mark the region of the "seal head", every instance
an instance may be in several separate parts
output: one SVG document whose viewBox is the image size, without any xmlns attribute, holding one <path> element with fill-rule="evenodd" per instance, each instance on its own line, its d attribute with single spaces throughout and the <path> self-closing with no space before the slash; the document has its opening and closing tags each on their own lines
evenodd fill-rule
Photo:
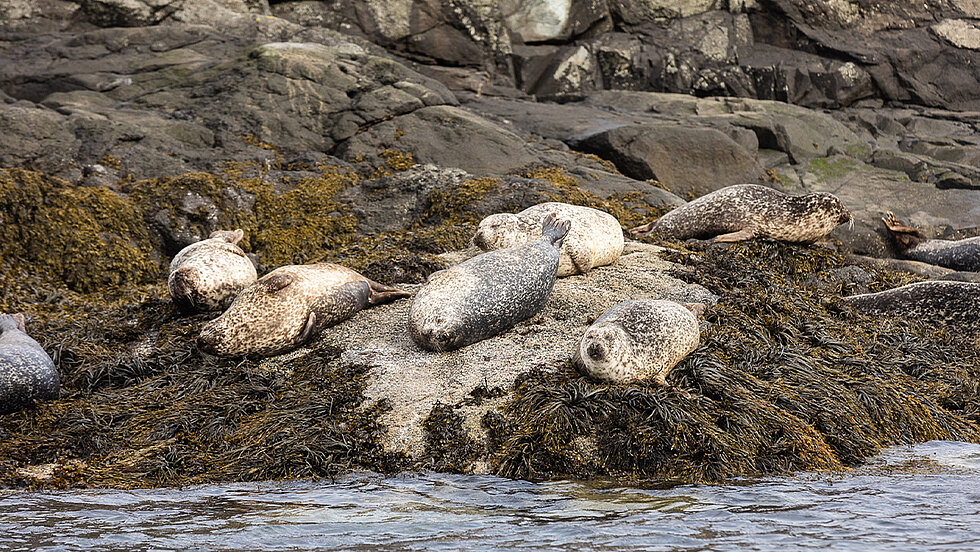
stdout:
<svg viewBox="0 0 980 552">
<path fill-rule="evenodd" d="M 57 399 L 60 393 L 60 379 L 57 369 L 49 356 L 37 342 L 26 334 L 26 322 L 24 316 L 20 314 L 6 315 L 0 314 L 0 414 L 17 411 L 30 406 L 39 401 Z"/>
<path fill-rule="evenodd" d="M 559 261 L 559 250 L 571 224 L 567 221 L 558 222 L 553 214 L 545 218 L 542 227 L 542 236 L 533 242 L 482 254 L 453 267 L 433 274 L 416 295 L 410 311 L 409 329 L 411 338 L 422 348 L 432 351 L 450 351 L 495 336 L 540 312 L 549 298 L 556 278 Z"/>
</svg>

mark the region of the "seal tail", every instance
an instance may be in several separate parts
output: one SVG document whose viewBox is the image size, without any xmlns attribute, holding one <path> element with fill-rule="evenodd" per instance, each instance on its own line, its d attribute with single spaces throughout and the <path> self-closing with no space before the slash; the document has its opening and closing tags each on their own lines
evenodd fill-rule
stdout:
<svg viewBox="0 0 980 552">
<path fill-rule="evenodd" d="M 556 248 L 560 248 L 564 239 L 570 230 L 571 222 L 567 220 L 563 220 L 559 221 L 554 213 L 549 213 L 542 223 L 542 236 L 549 239 Z"/>
</svg>

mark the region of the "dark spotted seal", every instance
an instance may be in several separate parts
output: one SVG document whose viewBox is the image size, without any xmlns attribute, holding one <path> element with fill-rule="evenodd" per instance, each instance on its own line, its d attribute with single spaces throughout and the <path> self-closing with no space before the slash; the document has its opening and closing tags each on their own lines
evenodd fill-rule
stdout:
<svg viewBox="0 0 980 552">
<path fill-rule="evenodd" d="M 58 398 L 60 391 L 60 381 L 58 372 L 52 360 L 40 345 L 26 334 L 25 319 L 20 313 L 12 315 L 0 315 L 0 414 L 12 412 L 28 407 L 36 402 Z"/>
<path fill-rule="evenodd" d="M 410 336 L 422 348 L 433 351 L 453 350 L 495 336 L 540 312 L 549 298 L 556 279 L 561 243 L 569 229 L 569 221 L 557 222 L 553 214 L 547 216 L 543 222 L 542 237 L 530 243 L 482 254 L 453 267 L 433 274 L 428 281 L 417 293 L 411 307 L 409 324 Z"/>
<path fill-rule="evenodd" d="M 844 299 L 860 312 L 875 315 L 886 314 L 899 315 L 918 321 L 923 321 L 955 329 L 956 332 L 967 332 L 980 339 L 980 283 L 943 280 L 919 282 L 881 292 L 849 296 Z"/>
<path fill-rule="evenodd" d="M 901 223 L 892 212 L 888 212 L 886 216 L 882 219 L 897 246 L 900 255 L 906 258 L 944 267 L 959 271 L 967 271 L 980 272 L 980 237 L 976 237 L 957 240 L 928 239 L 917 229 Z"/>
<path fill-rule="evenodd" d="M 209 238 L 189 245 L 181 250 L 171 262 L 168 280 L 168 289 L 175 304 L 184 312 L 204 312 L 226 309 L 241 290 L 255 282 L 257 278 L 255 267 L 242 250 L 236 245 L 243 237 L 243 231 L 239 229 L 234 231 L 217 231 L 212 233 Z"/>
<path fill-rule="evenodd" d="M 705 307 L 702 303 L 684 304 L 663 300 L 627 300 L 610 308 L 587 329 L 574 353 L 573 364 L 580 374 L 595 379 L 615 383 L 628 383 L 643 380 L 650 380 L 666 386 L 666 376 L 675 365 L 698 346 L 700 339 L 699 324 L 696 315 L 703 314 Z"/>
<path fill-rule="evenodd" d="M 281 266 L 242 291 L 222 315 L 204 325 L 198 340 L 199 348 L 211 355 L 234 357 L 275 355 L 304 344 L 325 328 L 341 322 L 363 308 L 409 296 L 407 292 L 375 282 L 346 267 L 329 263 Z"/>
<path fill-rule="evenodd" d="M 558 277 L 584 273 L 595 267 L 611 264 L 618 259 L 624 248 L 623 230 L 616 218 L 605 212 L 596 209 L 556 202 L 548 202 L 533 206 L 516 214 L 507 213 L 490 215 L 481 222 L 472 242 L 485 251 L 509 248 L 540 239 L 542 224 L 547 215 L 553 214 L 560 219 L 570 221 L 571 225 L 568 234 L 561 244 Z"/>
<path fill-rule="evenodd" d="M 717 242 L 734 242 L 758 237 L 791 242 L 812 242 L 824 236 L 841 224 L 851 220 L 851 215 L 836 196 L 828 193 L 816 193 L 794 196 L 764 186 L 747 184 L 729 186 L 696 199 L 667 213 L 655 221 L 632 229 L 631 234 L 636 237 L 653 232 L 672 239 L 711 238 Z"/>
</svg>

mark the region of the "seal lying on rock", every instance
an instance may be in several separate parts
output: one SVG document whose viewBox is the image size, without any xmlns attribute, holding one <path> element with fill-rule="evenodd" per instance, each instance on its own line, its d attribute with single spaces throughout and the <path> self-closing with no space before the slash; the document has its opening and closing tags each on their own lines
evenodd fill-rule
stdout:
<svg viewBox="0 0 980 552">
<path fill-rule="evenodd" d="M 410 296 L 407 292 L 375 282 L 348 268 L 329 262 L 309 265 L 293 265 L 281 267 L 269 273 L 241 292 L 228 309 L 220 316 L 204 325 L 198 340 L 198 347 L 205 352 L 219 356 L 269 356 L 281 353 L 307 342 L 325 328 L 345 320 L 363 308 Z"/>
<path fill-rule="evenodd" d="M 881 292 L 849 296 L 844 299 L 862 313 L 877 315 L 884 314 L 899 315 L 952 328 L 957 332 L 965 331 L 973 334 L 974 338 L 980 338 L 980 283 L 942 280 L 919 282 Z"/>
<path fill-rule="evenodd" d="M 627 300 L 610 308 L 587 329 L 574 353 L 573 364 L 579 373 L 588 377 L 613 383 L 627 383 L 649 379 L 666 386 L 666 376 L 675 365 L 698 346 L 700 337 L 697 315 L 703 314 L 706 305 L 699 303 L 679 303 L 663 300 Z"/>
<path fill-rule="evenodd" d="M 205 312 L 226 309 L 241 290 L 255 282 L 257 278 L 256 270 L 253 264 L 236 244 L 241 240 L 244 234 L 242 229 L 232 231 L 214 231 L 209 238 L 189 245 L 181 250 L 171 262 L 168 280 L 168 289 L 175 304 L 184 312 Z"/>
<path fill-rule="evenodd" d="M 608 213 L 596 209 L 556 202 L 547 202 L 530 207 L 516 214 L 507 213 L 490 215 L 482 220 L 472 242 L 484 251 L 509 248 L 536 240 L 541 237 L 542 224 L 547 215 L 552 214 L 571 223 L 571 227 L 561 246 L 558 273 L 558 277 L 584 273 L 595 267 L 611 264 L 621 255 L 624 247 L 623 231 L 617 219 Z"/>
<path fill-rule="evenodd" d="M 549 214 L 542 224 L 542 237 L 530 243 L 482 254 L 453 267 L 432 274 L 427 282 L 417 293 L 411 307 L 409 326 L 411 338 L 422 348 L 433 351 L 450 351 L 492 337 L 537 314 L 547 302 L 555 282 L 559 263 L 559 250 L 571 224 L 567 221 L 557 222 L 554 214 Z"/>
<path fill-rule="evenodd" d="M 980 271 L 980 237 L 976 237 L 957 240 L 928 239 L 918 229 L 902 224 L 890 210 L 882 219 L 893 238 L 899 250 L 899 254 L 906 258 L 944 267 L 959 271 Z"/>
<path fill-rule="evenodd" d="M 60 381 L 58 372 L 52 360 L 40 345 L 26 334 L 25 319 L 20 313 L 12 315 L 0 315 L 0 414 L 12 412 L 28 407 L 36 401 L 56 399 L 60 392 Z"/>
<path fill-rule="evenodd" d="M 632 229 L 631 233 L 635 238 L 651 232 L 673 239 L 712 238 L 716 242 L 734 242 L 758 237 L 791 242 L 812 242 L 826 235 L 840 224 L 851 220 L 851 215 L 836 196 L 828 193 L 816 193 L 794 196 L 760 185 L 745 184 L 729 186 L 700 197 L 667 213 L 655 221 Z"/>
</svg>

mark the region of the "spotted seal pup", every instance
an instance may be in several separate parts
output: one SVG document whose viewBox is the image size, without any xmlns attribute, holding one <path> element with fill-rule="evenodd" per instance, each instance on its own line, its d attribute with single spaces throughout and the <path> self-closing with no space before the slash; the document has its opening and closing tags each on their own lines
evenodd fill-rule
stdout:
<svg viewBox="0 0 980 552">
<path fill-rule="evenodd" d="M 705 311 L 705 305 L 701 303 L 679 303 L 663 300 L 636 299 L 622 302 L 610 308 L 587 329 L 573 355 L 573 365 L 580 374 L 594 379 L 615 383 L 628 383 L 644 380 L 651 380 L 661 385 L 666 385 L 666 376 L 675 365 L 699 345 L 700 335 L 697 317 Z"/>
<path fill-rule="evenodd" d="M 980 272 L 980 236 L 958 240 L 927 239 L 923 233 L 917 229 L 906 225 L 900 222 L 890 210 L 882 220 L 897 245 L 900 255 L 906 258 L 948 268 L 959 271 Z"/>
<path fill-rule="evenodd" d="M 21 314 L 6 315 L 0 314 L 0 414 L 12 412 L 31 406 L 36 401 L 48 400 L 58 398 L 60 391 L 60 378 L 53 361 L 39 344 L 26 333 L 25 317 Z"/>
<path fill-rule="evenodd" d="M 256 356 L 273 356 L 304 344 L 325 328 L 337 324 L 363 308 L 410 296 L 408 292 L 375 282 L 348 268 L 329 262 L 307 265 L 291 265 L 278 268 L 243 290 L 223 314 L 203 326 L 197 343 L 201 350 L 212 355 L 231 357 Z"/>
<path fill-rule="evenodd" d="M 794 196 L 761 185 L 748 184 L 729 186 L 700 197 L 667 213 L 653 222 L 631 229 L 631 233 L 635 238 L 651 232 L 673 239 L 711 239 L 716 242 L 734 242 L 758 237 L 790 242 L 807 243 L 823 237 L 839 225 L 851 220 L 851 215 L 836 196 L 828 193 L 816 193 Z"/>
<path fill-rule="evenodd" d="M 942 280 L 919 282 L 881 292 L 849 296 L 844 299 L 860 312 L 873 315 L 888 314 L 900 315 L 916 320 L 920 320 L 953 328 L 958 332 L 966 331 L 972 333 L 975 338 L 980 338 L 980 283 Z"/>
<path fill-rule="evenodd" d="M 472 242 L 484 251 L 508 248 L 536 240 L 541 237 L 542 222 L 548 214 L 555 214 L 559 219 L 571 221 L 571 227 L 561 246 L 558 273 L 558 277 L 585 273 L 595 267 L 611 264 L 617 260 L 622 253 L 624 246 L 623 231 L 617 219 L 608 213 L 596 209 L 556 202 L 547 202 L 530 207 L 516 214 L 503 213 L 490 215 L 482 220 Z"/>
<path fill-rule="evenodd" d="M 432 274 L 427 282 L 417 293 L 411 307 L 409 325 L 410 336 L 422 348 L 433 351 L 449 351 L 495 336 L 540 312 L 549 298 L 556 279 L 559 262 L 559 249 L 571 226 L 568 221 L 557 221 L 554 214 L 548 214 L 542 224 L 542 237 L 532 242 L 514 247 L 481 254 L 460 264 Z"/>
<path fill-rule="evenodd" d="M 254 265 L 237 245 L 245 233 L 240 229 L 233 231 L 214 231 L 207 239 L 189 245 L 181 250 L 172 260 L 168 279 L 168 289 L 173 300 L 180 310 L 191 313 L 223 310 L 228 307 L 242 289 L 255 282 L 258 277 Z"/>
</svg>

